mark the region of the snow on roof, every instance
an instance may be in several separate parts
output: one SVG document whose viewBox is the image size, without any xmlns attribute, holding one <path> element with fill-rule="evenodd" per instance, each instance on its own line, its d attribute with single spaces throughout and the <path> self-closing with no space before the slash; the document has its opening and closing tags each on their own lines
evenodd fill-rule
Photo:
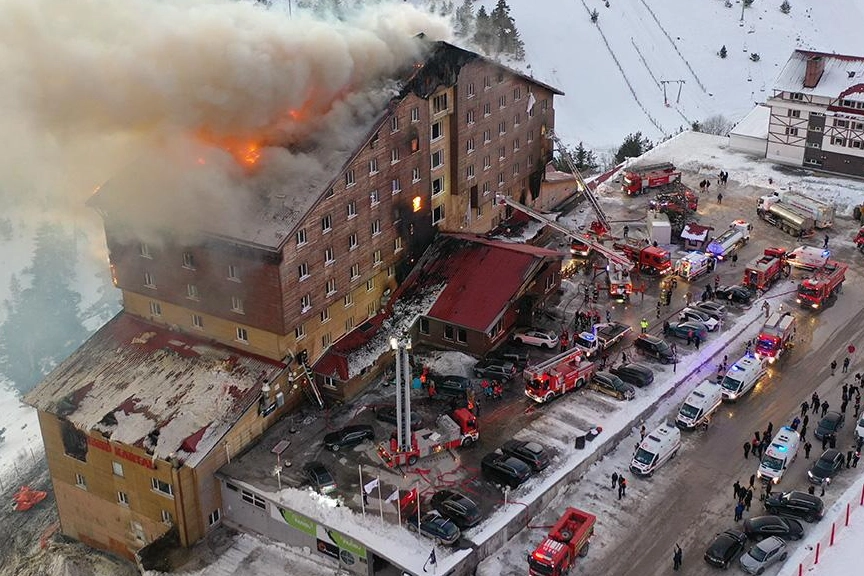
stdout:
<svg viewBox="0 0 864 576">
<path fill-rule="evenodd" d="M 65 418 L 84 431 L 97 430 L 113 441 L 152 450 L 154 457 L 164 458 L 173 453 L 190 466 L 197 465 L 242 413 L 257 401 L 262 383 L 273 379 L 285 368 L 284 364 L 157 327 L 123 312 L 106 324 L 45 378 L 25 399 L 33 407 Z"/>
<path fill-rule="evenodd" d="M 557 170 L 552 162 L 546 164 L 545 173 L 545 179 L 549 182 L 565 182 L 569 181 L 575 183 L 576 181 L 576 177 L 570 173 Z"/>
<path fill-rule="evenodd" d="M 684 240 L 698 241 L 702 241 L 706 240 L 709 233 L 714 228 L 709 226 L 704 226 L 694 223 L 687 223 L 680 235 Z"/>
<path fill-rule="evenodd" d="M 834 54 L 801 50 L 795 50 L 778 76 L 774 86 L 774 90 L 820 95 L 835 98 L 850 88 L 860 85 L 864 85 L 864 57 Z M 806 88 L 803 84 L 805 76 L 807 60 L 812 57 L 821 57 L 824 70 L 815 88 Z"/>
<path fill-rule="evenodd" d="M 729 133 L 733 136 L 742 136 L 763 139 L 767 139 L 770 115 L 770 107 L 760 104 L 755 107 L 739 122 L 733 128 Z"/>
</svg>

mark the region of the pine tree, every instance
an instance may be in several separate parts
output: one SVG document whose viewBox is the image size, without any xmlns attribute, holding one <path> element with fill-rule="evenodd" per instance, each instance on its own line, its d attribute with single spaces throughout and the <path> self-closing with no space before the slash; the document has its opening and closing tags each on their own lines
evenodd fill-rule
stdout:
<svg viewBox="0 0 864 576">
<path fill-rule="evenodd" d="M 640 132 L 630 134 L 626 137 L 616 153 L 615 158 L 616 163 L 622 162 L 627 158 L 637 157 L 640 156 L 652 148 L 651 142 L 640 133 Z"/>
<path fill-rule="evenodd" d="M 784 0 L 780 7 L 780 11 L 785 14 L 789 14 L 791 11 L 792 7 L 788 0 Z"/>
<path fill-rule="evenodd" d="M 723 59 L 725 59 L 727 56 L 727 50 L 724 44 L 719 51 L 719 56 Z"/>
<path fill-rule="evenodd" d="M 474 22 L 474 0 L 463 0 L 463 3 L 456 9 L 455 22 L 455 32 L 456 36 L 464 38 L 469 36 L 473 30 Z"/>
<path fill-rule="evenodd" d="M 753 4 L 753 0 L 743 0 L 743 6 L 749 8 Z"/>
<path fill-rule="evenodd" d="M 475 23 L 474 41 L 481 50 L 486 53 L 491 53 L 491 47 L 495 37 L 490 17 L 486 11 L 485 7 L 481 5 L 477 13 Z"/>
<path fill-rule="evenodd" d="M 490 14 L 490 18 L 497 42 L 493 43 L 493 53 L 496 55 L 503 53 L 509 55 L 515 59 L 520 60 L 524 59 L 524 44 L 515 25 L 515 21 L 510 14 L 510 8 L 505 0 L 498 0 L 497 4 Z"/>
<path fill-rule="evenodd" d="M 595 9 L 591 12 L 590 17 L 590 19 L 592 23 L 597 23 L 599 17 L 599 13 L 597 9 Z"/>
</svg>

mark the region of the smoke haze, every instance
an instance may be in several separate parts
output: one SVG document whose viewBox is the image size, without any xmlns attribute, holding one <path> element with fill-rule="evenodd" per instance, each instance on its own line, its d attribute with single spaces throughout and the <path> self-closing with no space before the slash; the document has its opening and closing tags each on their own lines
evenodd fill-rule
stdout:
<svg viewBox="0 0 864 576">
<path fill-rule="evenodd" d="M 0 199 L 15 203 L 34 201 L 62 210 L 78 210 L 94 188 L 134 160 L 144 164 L 129 192 L 140 195 L 187 188 L 230 195 L 211 199 L 237 202 L 236 186 L 245 179 L 224 149 L 253 142 L 263 146 L 312 140 L 318 144 L 347 145 L 357 119 L 384 103 L 389 96 L 386 79 L 421 55 L 421 46 L 413 36 L 422 31 L 432 39 L 449 39 L 447 22 L 402 3 L 376 6 L 348 15 L 346 21 L 320 21 L 305 13 L 293 17 L 253 3 L 227 0 L 0 0 L 0 107 L 0 137 L 11 146 L 0 157 Z M 312 175 L 322 169 L 320 159 L 265 146 L 261 151 L 262 171 L 256 183 L 278 181 L 275 171 Z M 192 177 L 185 170 L 190 159 L 206 159 Z"/>
</svg>

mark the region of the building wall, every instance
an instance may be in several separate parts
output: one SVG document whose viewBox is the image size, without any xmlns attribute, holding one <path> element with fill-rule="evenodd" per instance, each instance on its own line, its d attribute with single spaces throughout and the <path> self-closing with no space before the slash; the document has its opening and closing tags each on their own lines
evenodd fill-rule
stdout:
<svg viewBox="0 0 864 576">
<path fill-rule="evenodd" d="M 756 155 L 763 158 L 766 154 L 767 144 L 767 139 L 759 138 L 751 136 L 730 134 L 730 147 L 734 150 Z"/>
</svg>

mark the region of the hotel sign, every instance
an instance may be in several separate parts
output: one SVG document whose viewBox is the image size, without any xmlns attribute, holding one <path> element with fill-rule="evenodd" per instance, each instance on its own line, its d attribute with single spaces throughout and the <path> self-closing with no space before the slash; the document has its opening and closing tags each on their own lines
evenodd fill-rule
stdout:
<svg viewBox="0 0 864 576">
<path fill-rule="evenodd" d="M 118 446 L 113 446 L 107 441 L 88 436 L 87 441 L 88 445 L 106 452 L 112 453 L 122 459 L 132 462 L 149 469 L 157 468 L 150 458 L 133 453 Z"/>
</svg>

